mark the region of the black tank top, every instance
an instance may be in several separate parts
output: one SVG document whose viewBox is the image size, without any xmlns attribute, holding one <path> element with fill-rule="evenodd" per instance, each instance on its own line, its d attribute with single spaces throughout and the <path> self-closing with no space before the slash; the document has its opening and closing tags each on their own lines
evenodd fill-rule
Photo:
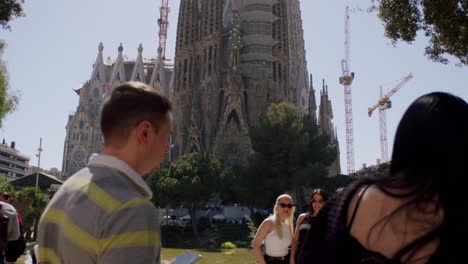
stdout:
<svg viewBox="0 0 468 264">
<path fill-rule="evenodd" d="M 309 215 L 311 214 L 306 214 L 306 215 L 298 228 L 299 228 L 299 232 L 298 247 L 299 247 L 304 244 L 306 238 L 309 231 L 315 222 L 316 217 Z"/>
</svg>

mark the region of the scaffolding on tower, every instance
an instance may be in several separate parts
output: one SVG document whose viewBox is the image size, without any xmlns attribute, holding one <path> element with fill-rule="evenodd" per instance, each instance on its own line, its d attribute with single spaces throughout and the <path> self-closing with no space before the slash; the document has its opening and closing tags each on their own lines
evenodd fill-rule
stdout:
<svg viewBox="0 0 468 264">
<path fill-rule="evenodd" d="M 342 71 L 342 75 L 339 79 L 340 84 L 344 85 L 345 109 L 346 137 L 347 168 L 347 173 L 349 174 L 355 172 L 354 165 L 354 149 L 353 126 L 352 101 L 351 85 L 353 81 L 354 77 L 354 72 L 350 72 L 350 50 L 349 17 L 349 13 L 348 6 L 346 6 L 345 13 L 345 58 L 341 61 Z"/>
<path fill-rule="evenodd" d="M 170 10 L 169 5 L 169 0 L 161 0 L 160 13 L 160 18 L 158 19 L 159 33 L 159 37 L 158 56 L 163 59 L 163 63 L 165 59 L 166 46 L 167 36 L 167 32 L 169 24 L 168 18 Z"/>
</svg>

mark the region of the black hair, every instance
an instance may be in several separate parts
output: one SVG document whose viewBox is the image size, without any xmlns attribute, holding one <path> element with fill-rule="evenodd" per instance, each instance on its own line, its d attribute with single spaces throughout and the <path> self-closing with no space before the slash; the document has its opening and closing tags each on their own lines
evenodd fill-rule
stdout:
<svg viewBox="0 0 468 264">
<path fill-rule="evenodd" d="M 440 245 L 438 251 L 446 258 L 454 259 L 464 255 L 461 244 L 455 241 L 463 241 L 468 233 L 467 225 L 468 221 L 467 215 L 466 190 L 468 186 L 467 164 L 468 138 L 468 104 L 462 99 L 447 93 L 435 92 L 420 97 L 414 101 L 406 111 L 399 123 L 395 137 L 389 175 L 371 179 L 370 183 L 374 184 L 387 195 L 397 198 L 409 198 L 407 202 L 397 209 L 382 221 L 386 222 L 404 207 L 413 206 L 417 210 L 425 210 L 423 205 L 437 200 L 438 206 L 435 210 L 442 208 L 444 213 L 443 222 L 432 229 L 427 238 L 411 244 L 412 249 L 405 252 L 411 252 L 410 256 L 437 236 L 440 240 Z"/>
<path fill-rule="evenodd" d="M 306 216 L 308 218 L 312 217 L 312 215 L 314 212 L 313 208 L 312 203 L 313 196 L 317 194 L 321 196 L 324 202 L 324 203 L 328 200 L 328 196 L 326 191 L 323 189 L 314 189 L 311 193 L 310 197 L 309 206 L 309 210 Z"/>
</svg>

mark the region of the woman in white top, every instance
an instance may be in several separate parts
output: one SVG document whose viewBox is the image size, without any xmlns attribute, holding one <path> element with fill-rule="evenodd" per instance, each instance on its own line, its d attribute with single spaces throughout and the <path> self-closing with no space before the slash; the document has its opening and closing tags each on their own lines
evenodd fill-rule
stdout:
<svg viewBox="0 0 468 264">
<path fill-rule="evenodd" d="M 276 199 L 276 203 L 273 211 L 273 215 L 265 219 L 260 226 L 253 241 L 253 250 L 257 261 L 261 264 L 289 264 L 290 255 L 289 248 L 292 242 L 293 236 L 293 218 L 295 209 L 290 195 L 282 194 Z M 261 247 L 263 243 L 265 246 L 265 254 L 262 253 Z"/>
</svg>

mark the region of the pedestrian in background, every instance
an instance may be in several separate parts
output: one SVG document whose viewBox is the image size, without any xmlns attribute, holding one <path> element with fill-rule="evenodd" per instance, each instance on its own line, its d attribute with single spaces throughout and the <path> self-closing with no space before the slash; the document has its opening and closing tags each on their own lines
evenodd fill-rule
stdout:
<svg viewBox="0 0 468 264">
<path fill-rule="evenodd" d="M 24 237 L 24 228 L 22 218 L 20 213 L 15 208 L 17 215 L 16 215 L 19 228 L 19 238 L 15 240 L 11 241 L 8 241 L 7 248 L 5 255 L 5 259 L 6 263 L 15 263 L 19 257 L 23 254 L 26 248 L 26 241 Z M 13 199 L 8 193 L 4 192 L 0 197 L 0 201 L 7 203 L 13 206 L 12 203 L 13 203 Z"/>
</svg>

